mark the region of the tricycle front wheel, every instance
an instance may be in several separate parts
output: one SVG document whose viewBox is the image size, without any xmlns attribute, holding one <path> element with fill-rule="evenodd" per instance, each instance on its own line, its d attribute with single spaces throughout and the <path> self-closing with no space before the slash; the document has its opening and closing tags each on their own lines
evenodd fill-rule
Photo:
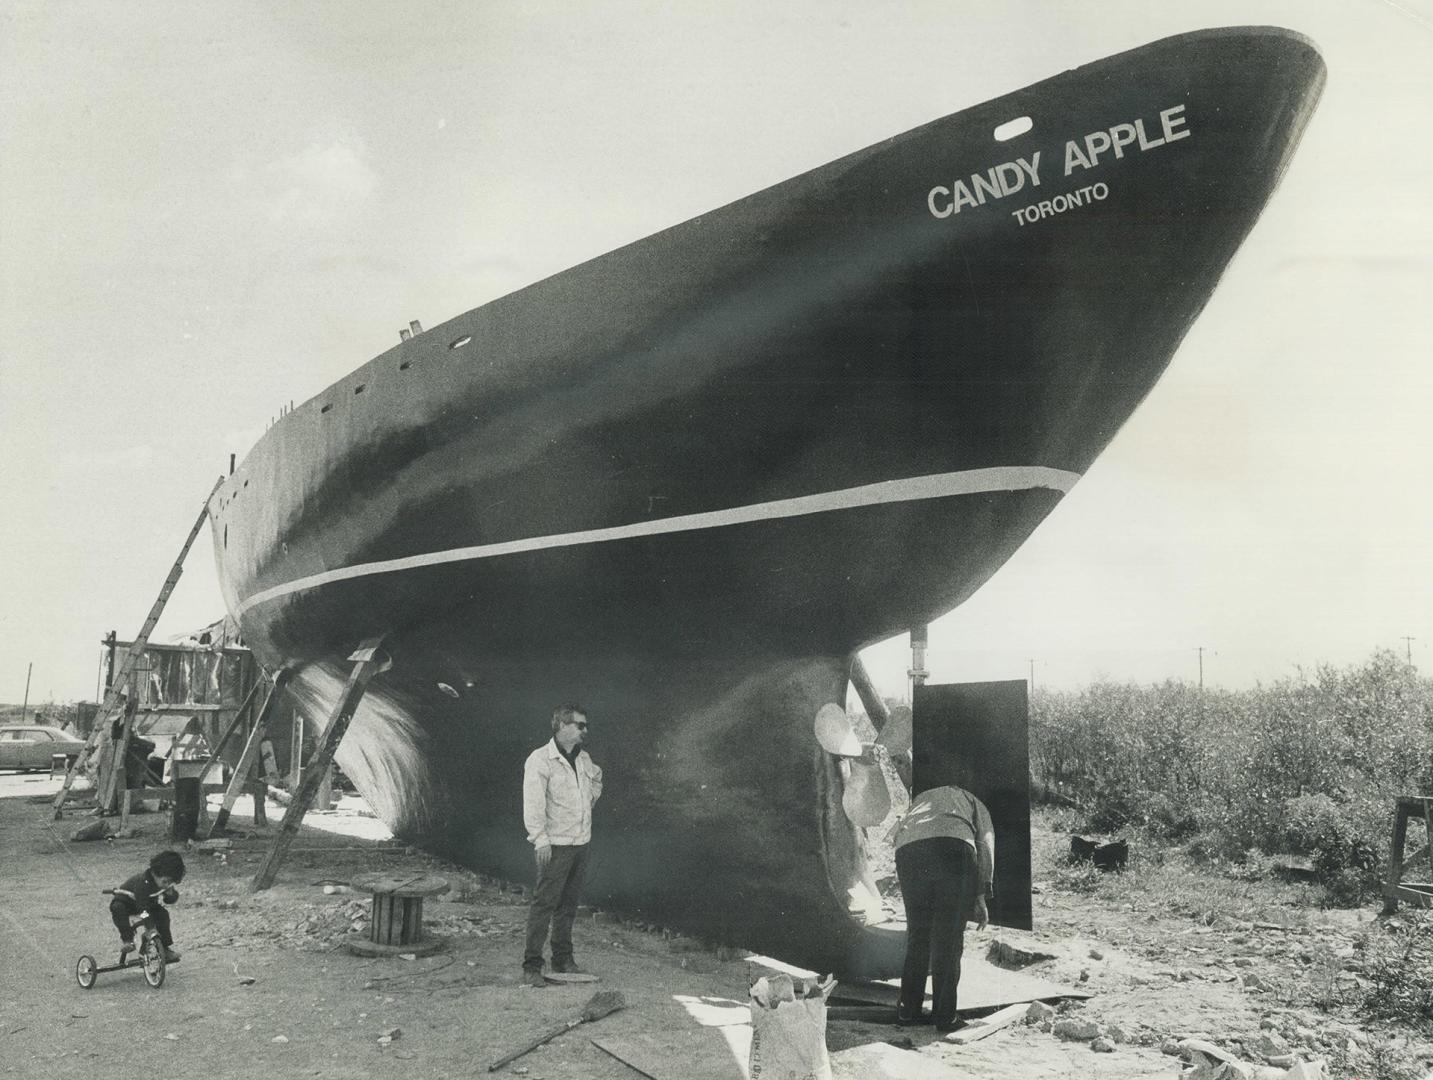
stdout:
<svg viewBox="0 0 1433 1080">
<path fill-rule="evenodd" d="M 156 934 L 147 938 L 142 948 L 141 955 L 145 979 L 150 986 L 157 989 L 161 986 L 164 980 L 166 968 L 166 962 L 164 954 L 164 948 Z"/>
</svg>

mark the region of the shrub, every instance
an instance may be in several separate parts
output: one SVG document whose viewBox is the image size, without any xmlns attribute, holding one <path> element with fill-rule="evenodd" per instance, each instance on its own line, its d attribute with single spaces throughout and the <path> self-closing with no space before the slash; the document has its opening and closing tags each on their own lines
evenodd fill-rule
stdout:
<svg viewBox="0 0 1433 1080">
<path fill-rule="evenodd" d="M 1378 881 L 1395 795 L 1433 789 L 1433 683 L 1392 653 L 1383 650 L 1353 669 L 1319 668 L 1313 677 L 1302 676 L 1241 692 L 1202 690 L 1177 681 L 1146 687 L 1101 682 L 1074 693 L 1042 691 L 1031 699 L 1031 772 L 1044 787 L 1071 792 L 1084 808 L 1083 826 L 1101 833 L 1142 826 L 1158 837 L 1190 840 L 1189 854 L 1206 861 L 1236 861 L 1250 848 L 1269 853 L 1291 850 L 1311 854 L 1333 901 L 1357 903 Z"/>
<path fill-rule="evenodd" d="M 1405 916 L 1386 925 L 1390 932 L 1372 942 L 1366 952 L 1365 973 L 1369 985 L 1362 1002 L 1363 1011 L 1379 1018 L 1420 1027 L 1425 1031 L 1433 1031 L 1433 916 L 1426 912 L 1411 911 Z"/>
<path fill-rule="evenodd" d="M 1358 803 L 1338 804 L 1326 794 L 1298 796 L 1286 802 L 1287 836 L 1291 850 L 1311 855 L 1319 880 L 1335 903 L 1344 906 L 1360 903 L 1367 895 L 1378 893 L 1382 867 L 1380 855 L 1385 816 L 1375 807 Z"/>
</svg>

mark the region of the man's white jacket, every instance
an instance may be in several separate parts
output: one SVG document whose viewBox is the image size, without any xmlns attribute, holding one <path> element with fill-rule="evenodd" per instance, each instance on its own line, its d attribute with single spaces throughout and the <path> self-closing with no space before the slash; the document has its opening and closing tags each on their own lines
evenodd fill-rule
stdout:
<svg viewBox="0 0 1433 1080">
<path fill-rule="evenodd" d="M 529 842 L 535 845 L 581 845 L 591 842 L 591 810 L 602 791 L 602 771 L 583 749 L 570 765 L 553 739 L 530 754 L 525 762 L 523 785 L 524 821 Z"/>
</svg>

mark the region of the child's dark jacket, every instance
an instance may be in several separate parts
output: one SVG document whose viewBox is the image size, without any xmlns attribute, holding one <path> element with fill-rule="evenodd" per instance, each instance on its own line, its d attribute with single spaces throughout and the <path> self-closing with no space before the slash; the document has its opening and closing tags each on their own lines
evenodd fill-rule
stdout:
<svg viewBox="0 0 1433 1080">
<path fill-rule="evenodd" d="M 172 887 L 161 891 L 154 878 L 152 870 L 146 870 L 128 879 L 115 889 L 113 903 L 123 903 L 130 914 L 138 914 L 143 910 L 154 910 L 160 908 L 161 903 L 172 904 L 178 899 L 178 892 Z"/>
</svg>

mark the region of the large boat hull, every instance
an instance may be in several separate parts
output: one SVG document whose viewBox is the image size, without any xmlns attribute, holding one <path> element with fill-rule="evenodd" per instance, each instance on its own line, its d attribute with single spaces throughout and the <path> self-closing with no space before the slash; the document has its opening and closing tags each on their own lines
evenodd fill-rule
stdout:
<svg viewBox="0 0 1433 1080">
<path fill-rule="evenodd" d="M 228 604 L 264 664 L 293 668 L 295 692 L 317 716 L 333 705 L 357 641 L 382 633 L 395 664 L 374 683 L 340 751 L 340 762 L 395 829 L 476 866 L 522 878 L 532 871 L 520 819 L 520 767 L 561 700 L 585 704 L 608 785 L 596 816 L 590 898 L 712 937 L 770 949 L 820 968 L 887 969 L 899 940 L 868 934 L 846 912 L 846 889 L 862 875 L 861 835 L 840 814 L 839 773 L 810 736 L 818 706 L 845 698 L 846 668 L 855 649 L 951 610 L 984 582 L 1052 509 L 1152 387 L 1276 184 L 1323 82 L 1323 64 L 1307 41 L 1283 30 L 1243 29 L 1188 34 L 1102 61 L 909 132 L 468 312 L 385 353 L 280 420 L 211 501 L 215 548 Z M 1024 115 L 1034 128 L 1002 143 L 994 129 Z"/>
</svg>

